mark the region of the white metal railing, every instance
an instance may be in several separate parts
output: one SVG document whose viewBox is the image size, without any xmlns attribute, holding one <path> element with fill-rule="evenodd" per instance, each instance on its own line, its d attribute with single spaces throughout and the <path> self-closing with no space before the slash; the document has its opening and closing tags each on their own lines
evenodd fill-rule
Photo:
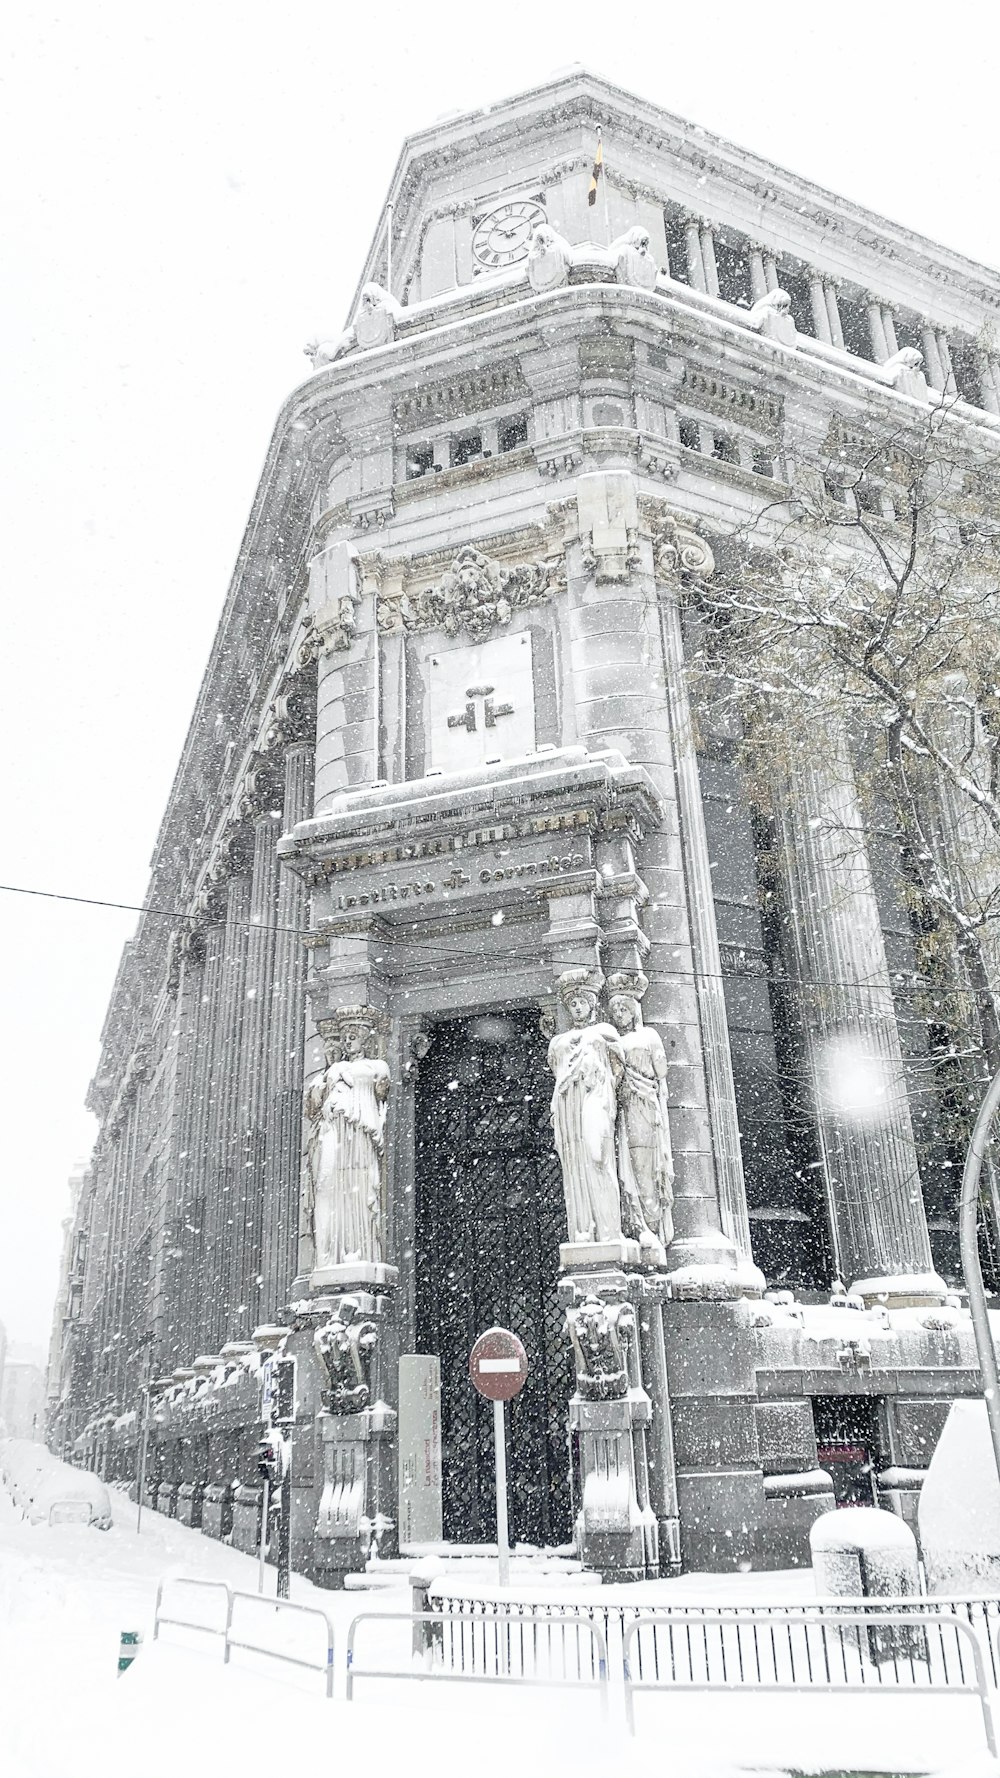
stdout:
<svg viewBox="0 0 1000 1778">
<path fill-rule="evenodd" d="M 373 1611 L 356 1614 L 348 1629 L 346 1647 L 346 1700 L 352 1700 L 357 1679 L 403 1680 L 502 1685 L 521 1685 L 596 1690 L 605 1717 L 609 1711 L 607 1646 L 603 1628 L 584 1617 L 546 1624 L 544 1644 L 524 1633 L 528 1620 L 516 1620 L 501 1612 L 478 1614 L 474 1624 L 457 1613 L 442 1611 L 384 1613 Z M 458 1626 L 459 1643 L 451 1642 L 449 1663 L 436 1662 L 434 1641 L 425 1649 L 426 1660 L 403 1669 L 386 1667 L 357 1667 L 355 1656 L 358 1625 L 374 1622 L 383 1625 L 390 1622 L 406 1623 L 412 1630 L 427 1625 L 450 1626 Z M 466 1638 L 471 1632 L 476 1638 L 475 1647 L 467 1646 Z"/>
<path fill-rule="evenodd" d="M 838 1611 L 835 1616 L 804 1608 L 771 1608 L 765 1621 L 741 1609 L 706 1611 L 689 1608 L 681 1620 L 667 1612 L 651 1612 L 625 1626 L 623 1642 L 623 1681 L 626 1721 L 634 1735 L 636 1693 L 714 1691 L 873 1693 L 978 1696 L 989 1753 L 997 1751 L 986 1665 L 979 1637 L 967 1622 L 921 1601 L 916 1609 L 891 1608 Z M 971 1663 L 962 1660 L 963 1644 Z"/>
<path fill-rule="evenodd" d="M 223 1661 L 228 1664 L 232 1648 L 244 1650 L 324 1674 L 327 1697 L 333 1697 L 334 1655 L 334 1628 L 328 1613 L 320 1608 L 234 1589 L 224 1582 L 181 1576 L 170 1576 L 159 1580 L 154 1608 L 153 1639 L 157 1641 L 161 1625 L 171 1625 L 204 1634 L 221 1636 L 223 1640 Z M 320 1658 L 312 1658 L 251 1639 L 233 1627 L 236 1611 L 245 1612 L 247 1608 L 277 1615 L 290 1613 L 320 1620 L 325 1629 L 325 1642 Z M 209 1624 L 187 1617 L 180 1617 L 163 1609 L 164 1589 L 182 1586 L 220 1593 L 225 1597 L 225 1615 L 222 1624 Z"/>
</svg>

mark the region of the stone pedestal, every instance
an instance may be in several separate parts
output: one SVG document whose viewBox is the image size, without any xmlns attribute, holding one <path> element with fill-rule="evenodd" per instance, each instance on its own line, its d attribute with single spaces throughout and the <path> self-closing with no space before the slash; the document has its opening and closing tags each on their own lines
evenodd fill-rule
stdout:
<svg viewBox="0 0 1000 1778">
<path fill-rule="evenodd" d="M 315 1472 L 318 1495 L 313 1554 L 314 1576 L 318 1584 L 340 1589 L 348 1573 L 363 1571 L 374 1547 L 383 1555 L 396 1554 L 396 1386 L 398 1363 L 396 1312 L 397 1268 L 363 1263 L 327 1269 L 336 1285 L 318 1290 L 297 1320 L 312 1325 L 314 1347 L 326 1377 L 322 1407 L 315 1420 Z"/>
<path fill-rule="evenodd" d="M 755 1415 L 756 1381 L 750 1304 L 741 1300 L 672 1300 L 662 1305 L 666 1360 L 669 1371 L 677 1494 L 684 1568 L 725 1571 L 756 1563 L 757 1530 L 764 1513 L 763 1477 Z"/>
<path fill-rule="evenodd" d="M 580 1493 L 576 1529 L 578 1550 L 585 1567 L 600 1573 L 608 1582 L 656 1577 L 660 1571 L 659 1534 L 661 1517 L 668 1522 L 668 1543 L 677 1543 L 665 1507 L 670 1487 L 664 1488 L 663 1459 L 670 1440 L 663 1437 L 663 1425 L 669 1426 L 669 1407 L 665 1397 L 654 1405 L 644 1384 L 641 1314 L 643 1279 L 609 1269 L 565 1277 L 560 1284 L 577 1374 L 577 1386 L 569 1405 L 570 1428 L 578 1435 Z M 655 1462 L 650 1459 L 651 1429 L 656 1451 Z M 664 1365 L 656 1376 L 662 1388 L 666 1374 Z"/>
</svg>

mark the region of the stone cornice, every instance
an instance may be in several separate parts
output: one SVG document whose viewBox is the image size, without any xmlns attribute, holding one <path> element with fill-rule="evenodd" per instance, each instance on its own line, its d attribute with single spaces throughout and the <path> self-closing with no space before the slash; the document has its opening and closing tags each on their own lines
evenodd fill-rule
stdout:
<svg viewBox="0 0 1000 1778">
<path fill-rule="evenodd" d="M 761 212 L 767 208 L 778 222 L 784 214 L 800 223 L 803 216 L 825 232 L 846 236 L 869 252 L 913 268 L 937 283 L 946 280 L 976 301 L 1000 307 L 1000 274 L 886 218 L 586 72 L 580 71 L 514 96 L 484 112 L 469 113 L 413 135 L 405 141 L 389 190 L 400 234 L 406 229 L 431 176 L 487 145 L 499 156 L 507 147 L 549 137 L 562 124 L 591 128 L 600 118 L 609 137 L 617 133 L 653 148 L 678 165 L 693 169 L 699 177 L 714 176 L 747 191 Z M 360 282 L 368 280 L 381 239 L 381 221 Z M 547 175 L 542 156 L 531 182 L 542 185 Z M 670 193 L 654 193 L 657 202 Z"/>
</svg>

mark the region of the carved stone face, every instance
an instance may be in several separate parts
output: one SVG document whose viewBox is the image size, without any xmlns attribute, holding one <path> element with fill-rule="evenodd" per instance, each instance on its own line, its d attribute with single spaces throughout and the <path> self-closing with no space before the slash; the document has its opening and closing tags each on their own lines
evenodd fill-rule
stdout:
<svg viewBox="0 0 1000 1778">
<path fill-rule="evenodd" d="M 590 1023 L 596 1002 L 594 998 L 584 990 L 578 989 L 569 995 L 566 1001 L 567 1012 L 574 1027 L 580 1028 Z"/>
<path fill-rule="evenodd" d="M 623 995 L 614 995 L 609 1002 L 609 1017 L 616 1028 L 621 1034 L 635 1029 L 638 1022 L 638 1008 L 632 999 Z"/>
</svg>

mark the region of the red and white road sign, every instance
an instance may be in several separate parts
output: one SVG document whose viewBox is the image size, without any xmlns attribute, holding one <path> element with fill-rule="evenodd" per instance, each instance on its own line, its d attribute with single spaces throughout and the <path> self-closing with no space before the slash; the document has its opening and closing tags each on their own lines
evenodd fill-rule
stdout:
<svg viewBox="0 0 1000 1778">
<path fill-rule="evenodd" d="M 494 1402 L 509 1401 L 520 1392 L 527 1378 L 528 1362 L 524 1346 L 516 1336 L 502 1327 L 492 1327 L 478 1337 L 470 1353 L 469 1368 L 471 1381 L 482 1396 Z"/>
</svg>

